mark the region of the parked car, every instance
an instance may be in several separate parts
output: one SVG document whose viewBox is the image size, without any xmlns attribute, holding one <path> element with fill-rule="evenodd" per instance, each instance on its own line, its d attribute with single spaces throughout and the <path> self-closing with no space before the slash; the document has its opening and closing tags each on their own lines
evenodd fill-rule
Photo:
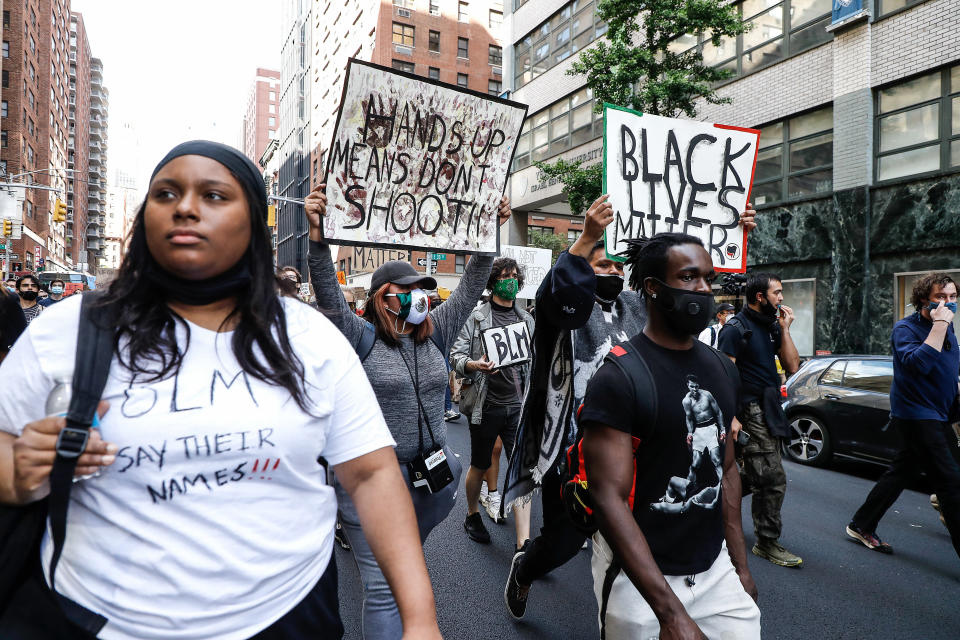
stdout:
<svg viewBox="0 0 960 640">
<path fill-rule="evenodd" d="M 896 429 L 887 427 L 889 420 L 889 393 L 893 378 L 892 356 L 833 355 L 811 358 L 785 384 L 783 406 L 790 424 L 791 436 L 783 443 L 783 452 L 787 458 L 802 464 L 821 466 L 828 464 L 834 456 L 843 456 L 884 464 L 892 460 L 902 444 L 902 438 Z"/>
</svg>

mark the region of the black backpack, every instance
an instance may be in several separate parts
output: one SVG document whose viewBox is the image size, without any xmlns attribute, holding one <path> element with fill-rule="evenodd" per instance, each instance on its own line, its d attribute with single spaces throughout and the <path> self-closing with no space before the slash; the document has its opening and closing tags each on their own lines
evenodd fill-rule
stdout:
<svg viewBox="0 0 960 640">
<path fill-rule="evenodd" d="M 0 610 L 8 605 L 13 595 L 27 579 L 36 565 L 41 539 L 49 516 L 53 550 L 48 577 L 53 595 L 64 614 L 70 621 L 93 635 L 97 634 L 106 622 L 106 618 L 86 609 L 58 593 L 55 588 L 55 573 L 65 541 L 67 514 L 74 473 L 78 458 L 85 448 L 90 427 L 108 377 L 114 348 L 113 331 L 101 308 L 93 306 L 100 297 L 100 292 L 88 292 L 82 297 L 70 407 L 66 417 L 67 425 L 61 432 L 57 444 L 57 453 L 50 476 L 50 495 L 45 499 L 22 506 L 0 505 L 0 588 Z"/>
</svg>

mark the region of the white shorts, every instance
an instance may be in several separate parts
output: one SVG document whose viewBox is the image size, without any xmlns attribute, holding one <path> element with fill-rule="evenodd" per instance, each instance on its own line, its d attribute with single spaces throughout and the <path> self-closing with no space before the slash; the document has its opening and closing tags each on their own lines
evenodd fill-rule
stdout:
<svg viewBox="0 0 960 640">
<path fill-rule="evenodd" d="M 701 451 L 705 448 L 711 450 L 719 447 L 719 432 L 716 424 L 712 424 L 707 426 L 699 426 L 694 430 L 692 445 L 693 451 Z"/>
<path fill-rule="evenodd" d="M 688 586 L 685 576 L 665 576 L 666 581 L 680 600 L 685 610 L 710 640 L 757 640 L 761 638 L 760 611 L 753 599 L 746 593 L 731 562 L 724 543 L 714 563 L 707 571 L 694 575 L 694 586 Z M 614 580 L 608 599 L 605 618 L 599 622 L 605 626 L 605 640 L 648 640 L 658 638 L 660 633 L 659 621 L 651 608 L 622 569 Z M 602 590 L 606 572 L 614 556 L 600 533 L 593 535 L 592 571 L 598 607 L 602 609 Z"/>
</svg>

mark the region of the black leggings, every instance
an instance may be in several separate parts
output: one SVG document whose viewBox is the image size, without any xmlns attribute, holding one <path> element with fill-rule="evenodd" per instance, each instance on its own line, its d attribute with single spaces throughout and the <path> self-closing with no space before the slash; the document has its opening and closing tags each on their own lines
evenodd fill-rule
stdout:
<svg viewBox="0 0 960 640">
<path fill-rule="evenodd" d="M 95 637 L 71 623 L 62 613 L 45 581 L 39 563 L 35 571 L 13 596 L 0 617 L 0 636 L 5 640 L 94 640 Z M 339 612 L 336 562 L 332 554 L 327 569 L 311 592 L 297 605 L 269 627 L 252 637 L 251 640 L 340 640 L 344 632 Z"/>
</svg>

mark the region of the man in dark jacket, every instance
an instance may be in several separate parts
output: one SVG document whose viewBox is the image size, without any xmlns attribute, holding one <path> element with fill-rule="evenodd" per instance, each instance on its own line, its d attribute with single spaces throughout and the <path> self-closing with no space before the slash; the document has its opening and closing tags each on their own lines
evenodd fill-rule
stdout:
<svg viewBox="0 0 960 640">
<path fill-rule="evenodd" d="M 957 284 L 945 273 L 932 273 L 918 280 L 912 292 L 912 303 L 916 312 L 898 322 L 893 329 L 891 344 L 894 357 L 894 377 L 890 392 L 891 427 L 899 430 L 903 437 L 904 445 L 847 526 L 846 533 L 869 548 L 885 553 L 892 553 L 892 547 L 880 539 L 876 532 L 879 521 L 900 495 L 907 481 L 923 469 L 933 483 L 940 504 L 943 520 L 949 531 L 956 551 L 960 557 L 960 468 L 956 456 L 957 443 L 949 421 L 957 418 L 960 353 L 952 322 L 957 308 Z"/>
<path fill-rule="evenodd" d="M 748 279 L 745 286 L 746 308 L 727 322 L 719 334 L 719 350 L 728 355 L 737 366 L 742 380 L 741 408 L 738 417 L 750 439 L 743 451 L 742 481 L 752 489 L 752 514 L 757 540 L 751 552 L 780 566 L 799 567 L 803 559 L 783 548 L 779 543 L 782 527 L 781 510 L 786 488 L 786 476 L 781 462 L 779 438 L 789 436 L 788 426 L 779 401 L 780 380 L 775 361 L 777 356 L 788 375 L 795 373 L 799 367 L 799 356 L 789 331 L 795 316 L 791 308 L 783 304 L 782 284 L 779 277 L 768 273 L 754 273 Z"/>
<path fill-rule="evenodd" d="M 533 491 L 539 486 L 543 510 L 543 526 L 539 536 L 525 545 L 515 554 L 505 588 L 505 599 L 509 613 L 516 619 L 524 617 L 530 584 L 571 559 L 582 547 L 587 538 L 574 527 L 560 499 L 560 463 L 566 448 L 575 442 L 578 432 L 576 412 L 584 397 L 588 383 L 612 347 L 639 333 L 646 323 L 646 308 L 635 291 L 624 291 L 623 264 L 610 258 L 601 239 L 615 215 L 604 194 L 594 202 L 585 215 L 583 232 L 569 250 L 562 253 L 541 284 L 536 296 L 536 325 L 531 383 L 521 415 L 521 425 L 507 471 L 504 501 L 505 508 L 529 500 Z M 747 210 L 741 217 L 741 225 L 748 230 L 755 227 L 753 210 Z"/>
</svg>

